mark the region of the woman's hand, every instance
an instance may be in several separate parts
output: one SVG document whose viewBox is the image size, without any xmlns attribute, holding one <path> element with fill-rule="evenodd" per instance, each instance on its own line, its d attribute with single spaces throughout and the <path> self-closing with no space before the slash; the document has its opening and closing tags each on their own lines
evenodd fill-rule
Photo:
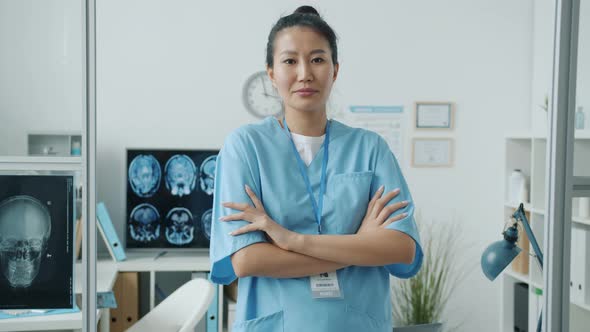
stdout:
<svg viewBox="0 0 590 332">
<path fill-rule="evenodd" d="M 400 190 L 398 189 L 391 191 L 381 198 L 385 186 L 381 186 L 377 191 L 369 203 L 366 214 L 357 233 L 369 232 L 381 229 L 396 221 L 400 220 L 407 216 L 406 212 L 399 214 L 387 219 L 392 213 L 408 205 L 408 201 L 403 201 L 387 206 L 385 205 L 399 194 Z"/>
<path fill-rule="evenodd" d="M 234 236 L 254 231 L 264 231 L 275 245 L 285 250 L 289 250 L 290 245 L 295 239 L 298 234 L 283 227 L 268 216 L 261 202 L 247 184 L 245 187 L 246 192 L 254 204 L 254 207 L 246 203 L 240 203 L 228 202 L 221 204 L 225 207 L 241 211 L 241 212 L 220 218 L 220 221 L 228 221 L 243 220 L 250 223 L 230 233 L 230 235 Z"/>
</svg>

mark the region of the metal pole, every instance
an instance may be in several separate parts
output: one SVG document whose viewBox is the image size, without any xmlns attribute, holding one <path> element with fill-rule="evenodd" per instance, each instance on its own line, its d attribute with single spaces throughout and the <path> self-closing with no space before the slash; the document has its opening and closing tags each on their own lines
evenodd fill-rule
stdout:
<svg viewBox="0 0 590 332">
<path fill-rule="evenodd" d="M 573 120 L 575 100 L 577 43 L 579 0 L 556 0 L 554 46 L 552 96 L 552 109 L 550 113 L 549 132 L 547 148 L 547 193 L 546 199 L 547 205 L 546 226 L 544 235 L 546 250 L 543 274 L 545 294 L 543 324 L 544 331 L 569 331 L 569 282 L 570 264 L 571 214 L 571 203 L 573 184 L 573 155 L 574 139 Z"/>
<path fill-rule="evenodd" d="M 97 322 L 96 311 L 96 229 L 95 225 L 96 215 L 95 207 L 96 197 L 95 165 L 96 149 L 96 28 L 96 0 L 85 0 L 86 26 L 86 100 L 84 149 L 83 156 L 85 166 L 83 200 L 87 204 L 84 213 L 86 217 L 83 226 L 83 263 L 84 277 L 82 302 L 83 308 L 83 331 L 90 332 L 96 331 Z"/>
</svg>

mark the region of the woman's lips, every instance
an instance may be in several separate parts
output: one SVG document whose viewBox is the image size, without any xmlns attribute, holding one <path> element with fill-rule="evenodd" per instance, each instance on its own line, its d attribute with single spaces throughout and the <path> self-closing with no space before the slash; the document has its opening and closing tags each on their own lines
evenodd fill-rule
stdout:
<svg viewBox="0 0 590 332">
<path fill-rule="evenodd" d="M 305 96 L 310 96 L 318 92 L 317 90 L 305 88 L 304 89 L 300 89 L 295 91 L 295 92 L 298 96 L 307 97 Z"/>
</svg>

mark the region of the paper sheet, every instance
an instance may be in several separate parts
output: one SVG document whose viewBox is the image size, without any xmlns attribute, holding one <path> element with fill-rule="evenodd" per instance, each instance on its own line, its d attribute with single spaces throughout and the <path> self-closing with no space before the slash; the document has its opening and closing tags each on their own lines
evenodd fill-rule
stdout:
<svg viewBox="0 0 590 332">
<path fill-rule="evenodd" d="M 403 118 L 403 106 L 351 106 L 348 112 L 345 112 L 340 120 L 350 126 L 367 129 L 375 132 L 384 138 L 397 159 L 399 164 L 403 165 L 404 156 L 403 153 L 403 128 L 402 124 Z"/>
</svg>

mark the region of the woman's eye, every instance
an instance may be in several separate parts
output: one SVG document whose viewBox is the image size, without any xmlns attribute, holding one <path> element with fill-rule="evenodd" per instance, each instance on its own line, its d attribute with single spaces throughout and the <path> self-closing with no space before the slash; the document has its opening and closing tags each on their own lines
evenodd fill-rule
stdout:
<svg viewBox="0 0 590 332">
<path fill-rule="evenodd" d="M 295 62 L 295 60 L 291 59 L 287 59 L 283 61 L 283 63 L 288 64 L 294 64 Z"/>
<path fill-rule="evenodd" d="M 312 62 L 315 63 L 320 63 L 324 62 L 324 59 L 322 58 L 316 58 L 312 59 Z"/>
</svg>

